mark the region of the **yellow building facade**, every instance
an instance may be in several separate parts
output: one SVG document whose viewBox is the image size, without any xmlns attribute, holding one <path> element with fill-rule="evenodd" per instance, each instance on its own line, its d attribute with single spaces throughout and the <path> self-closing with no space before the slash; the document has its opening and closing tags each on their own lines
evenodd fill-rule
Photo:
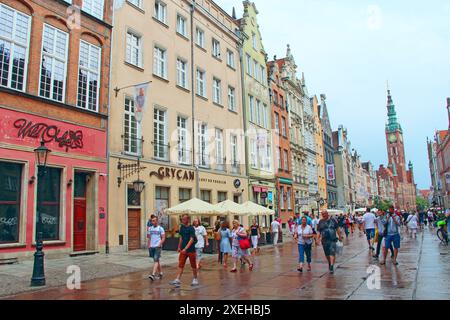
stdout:
<svg viewBox="0 0 450 320">
<path fill-rule="evenodd" d="M 325 164 L 323 136 L 323 132 L 322 123 L 320 119 L 320 105 L 316 95 L 312 99 L 313 105 L 313 110 L 315 127 L 314 136 L 316 147 L 316 158 L 318 177 L 318 191 L 322 200 L 319 204 L 320 204 L 320 209 L 323 210 L 328 208 L 327 199 L 327 180 L 325 175 L 326 171 L 325 168 Z"/>
<path fill-rule="evenodd" d="M 177 0 L 157 1 L 124 2 L 115 5 L 111 83 L 109 146 L 109 195 L 108 244 L 111 251 L 126 251 L 145 247 L 147 219 L 153 214 L 157 215 L 170 237 L 178 227 L 178 218 L 166 216 L 165 209 L 195 197 L 214 204 L 228 199 L 241 203 L 248 200 L 248 181 L 244 164 L 245 144 L 244 145 L 239 39 L 235 32 L 237 26 L 234 20 L 212 1 L 206 0 L 195 2 Z M 134 95 L 147 92 L 141 119 Z M 139 180 L 146 184 L 142 192 L 136 192 L 134 185 Z M 211 226 L 218 217 L 202 219 L 204 224 Z"/>
</svg>

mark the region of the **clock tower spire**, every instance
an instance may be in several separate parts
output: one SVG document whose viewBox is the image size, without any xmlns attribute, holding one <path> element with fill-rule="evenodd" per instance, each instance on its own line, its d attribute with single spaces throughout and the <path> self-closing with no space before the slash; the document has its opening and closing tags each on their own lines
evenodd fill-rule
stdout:
<svg viewBox="0 0 450 320">
<path fill-rule="evenodd" d="M 402 182 L 406 177 L 406 165 L 405 156 L 402 127 L 398 121 L 395 105 L 393 101 L 390 89 L 388 87 L 387 94 L 387 109 L 388 121 L 386 125 L 386 136 L 388 156 L 389 163 L 392 168 L 396 168 L 398 179 Z"/>
</svg>

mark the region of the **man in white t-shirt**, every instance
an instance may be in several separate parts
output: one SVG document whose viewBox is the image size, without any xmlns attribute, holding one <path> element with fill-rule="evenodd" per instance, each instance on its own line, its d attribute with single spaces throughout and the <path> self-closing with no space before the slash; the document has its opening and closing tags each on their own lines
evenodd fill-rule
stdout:
<svg viewBox="0 0 450 320">
<path fill-rule="evenodd" d="M 163 245 L 165 241 L 165 232 L 164 228 L 158 225 L 158 217 L 153 216 L 151 220 L 151 225 L 147 227 L 147 237 L 149 240 L 149 255 L 154 261 L 153 271 L 149 278 L 153 281 L 156 279 L 161 279 L 163 275 L 161 266 L 160 261 L 161 253 Z"/>
<path fill-rule="evenodd" d="M 374 213 L 370 211 L 370 208 L 367 208 L 366 212 L 363 216 L 363 226 L 364 232 L 366 235 L 369 247 L 369 251 L 370 250 L 374 251 L 375 249 L 372 244 L 372 240 L 374 239 L 375 235 L 375 227 L 376 217 Z"/>
<path fill-rule="evenodd" d="M 276 218 L 271 224 L 271 228 L 273 243 L 273 245 L 277 245 L 279 237 L 279 232 L 281 232 L 281 225 Z"/>
<path fill-rule="evenodd" d="M 196 252 L 197 270 L 200 270 L 203 251 L 204 247 L 209 245 L 206 228 L 200 224 L 200 220 L 199 219 L 195 219 L 193 220 L 193 224 L 195 231 L 196 240 L 195 248 Z"/>
</svg>

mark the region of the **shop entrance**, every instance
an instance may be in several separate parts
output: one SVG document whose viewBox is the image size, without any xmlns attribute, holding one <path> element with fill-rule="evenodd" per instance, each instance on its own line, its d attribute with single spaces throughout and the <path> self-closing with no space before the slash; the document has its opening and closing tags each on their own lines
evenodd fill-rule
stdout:
<svg viewBox="0 0 450 320">
<path fill-rule="evenodd" d="M 79 171 L 76 171 L 74 175 L 74 183 L 73 218 L 73 251 L 76 252 L 91 250 L 95 250 L 95 219 L 94 192 L 94 180 L 91 173 Z"/>
<path fill-rule="evenodd" d="M 140 238 L 141 230 L 140 226 L 141 216 L 141 210 L 139 209 L 128 209 L 128 251 L 140 249 Z"/>
</svg>

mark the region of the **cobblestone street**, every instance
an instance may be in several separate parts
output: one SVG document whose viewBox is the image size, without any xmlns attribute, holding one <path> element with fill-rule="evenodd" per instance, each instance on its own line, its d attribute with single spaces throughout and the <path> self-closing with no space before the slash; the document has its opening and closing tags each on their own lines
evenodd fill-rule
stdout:
<svg viewBox="0 0 450 320">
<path fill-rule="evenodd" d="M 182 287 L 175 289 L 167 283 L 174 278 L 176 270 L 176 255 L 164 252 L 163 259 L 166 263 L 164 279 L 153 283 L 148 279 L 148 271 L 135 271 L 145 267 L 145 263 L 149 265 L 149 258 L 128 256 L 128 266 L 120 265 L 130 270 L 125 274 L 83 282 L 80 290 L 70 291 L 65 286 L 20 294 L 5 299 L 139 299 L 147 300 L 162 299 L 213 300 L 224 299 L 236 300 L 247 299 L 297 299 L 382 300 L 401 300 L 422 299 L 445 300 L 450 297 L 450 279 L 449 248 L 440 245 L 435 235 L 435 230 L 430 231 L 427 229 L 414 240 L 404 236 L 399 256 L 399 265 L 395 268 L 388 259 L 387 265 L 381 267 L 381 288 L 369 290 L 366 280 L 368 276 L 367 269 L 370 265 L 378 265 L 369 252 L 364 236 L 359 236 L 357 232 L 346 240 L 343 255 L 337 259 L 337 270 L 333 276 L 327 272 L 328 267 L 321 247 L 313 248 L 313 271 L 300 273 L 296 270 L 297 254 L 296 244 L 290 242 L 274 247 L 265 247 L 255 259 L 255 268 L 252 273 L 245 267 L 234 275 L 217 264 L 215 257 L 208 257 L 199 276 L 200 286 L 196 288 L 190 287 L 191 275 L 188 265 L 182 279 Z M 98 255 L 96 267 L 100 269 L 108 258 Z M 167 266 L 167 259 L 172 259 L 172 263 Z M 82 278 L 85 271 L 82 266 Z M 4 274 L 2 265 L 0 272 Z M 52 268 L 48 262 L 48 269 Z"/>
</svg>

